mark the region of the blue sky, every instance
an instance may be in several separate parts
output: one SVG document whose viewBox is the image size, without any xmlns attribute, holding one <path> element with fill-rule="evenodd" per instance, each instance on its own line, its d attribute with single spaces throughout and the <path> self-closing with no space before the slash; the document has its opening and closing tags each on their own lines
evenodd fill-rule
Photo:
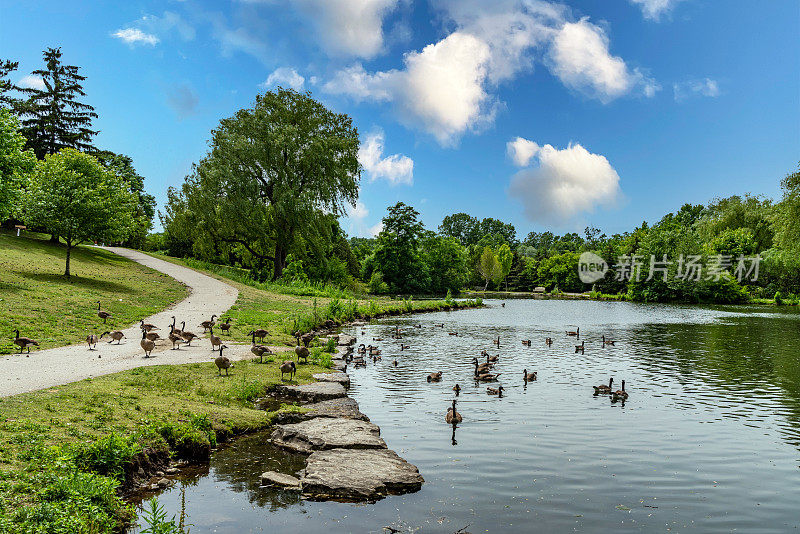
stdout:
<svg viewBox="0 0 800 534">
<path fill-rule="evenodd" d="M 205 154 L 210 133 L 219 120 L 252 103 L 256 94 L 278 84 L 307 90 L 330 107 L 353 116 L 362 140 L 361 160 L 365 168 L 359 204 L 341 224 L 353 236 L 375 232 L 387 206 L 401 200 L 418 208 L 427 227 L 434 229 L 445 215 L 460 211 L 514 223 L 521 239 L 531 230 L 576 231 L 591 223 L 609 233 L 624 231 L 646 220 L 652 222 L 686 202 L 703 203 L 715 197 L 752 192 L 778 197 L 780 178 L 797 167 L 800 151 L 800 4 L 796 0 L 753 2 L 730 0 L 483 1 L 477 0 L 286 0 L 77 2 L 1 1 L 0 56 L 21 62 L 16 82 L 35 84 L 26 74 L 41 66 L 41 50 L 60 45 L 66 62 L 79 66 L 86 79 L 87 100 L 98 111 L 96 146 L 131 155 L 149 190 L 163 203 L 167 186 L 180 184 L 191 165 Z"/>
</svg>

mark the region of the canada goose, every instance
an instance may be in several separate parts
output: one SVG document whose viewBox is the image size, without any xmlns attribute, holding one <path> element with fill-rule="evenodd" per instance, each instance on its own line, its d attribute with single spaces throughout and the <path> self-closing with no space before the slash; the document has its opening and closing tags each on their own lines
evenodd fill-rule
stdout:
<svg viewBox="0 0 800 534">
<path fill-rule="evenodd" d="M 140 328 L 146 330 L 144 331 L 149 332 L 152 330 L 158 330 L 160 329 L 156 326 L 152 324 L 148 323 L 144 323 L 144 319 L 140 320 Z"/>
<path fill-rule="evenodd" d="M 188 347 L 189 346 L 190 346 L 192 340 L 198 337 L 198 336 L 191 332 L 185 330 L 185 322 L 182 322 L 181 335 L 181 336 L 186 342 Z"/>
<path fill-rule="evenodd" d="M 145 358 L 149 358 L 153 349 L 155 348 L 155 342 L 147 338 L 147 332 L 144 330 L 142 330 L 142 339 L 140 345 L 143 349 L 145 353 Z"/>
<path fill-rule="evenodd" d="M 111 343 L 116 340 L 119 345 L 121 340 L 121 339 L 125 337 L 124 333 L 118 330 L 111 332 L 106 331 L 101 334 L 100 339 L 102 339 L 105 335 L 109 335 L 111 339 L 106 343 Z"/>
<path fill-rule="evenodd" d="M 360 354 L 366 354 L 367 350 L 364 344 L 363 343 L 358 346 L 357 351 Z"/>
<path fill-rule="evenodd" d="M 255 335 L 255 337 L 259 338 L 259 341 L 263 343 L 263 338 L 270 334 L 267 330 L 259 328 L 252 331 L 247 334 L 248 335 Z"/>
<path fill-rule="evenodd" d="M 294 361 L 285 361 L 280 365 L 281 377 L 282 382 L 286 373 L 290 374 L 290 381 L 293 380 L 294 376 L 296 372 L 296 366 Z"/>
<path fill-rule="evenodd" d="M 180 344 L 184 342 L 183 338 L 181 336 L 173 327 L 168 335 L 168 339 L 172 342 L 172 350 L 176 350 L 176 344 L 178 351 L 180 348 Z"/>
<path fill-rule="evenodd" d="M 420 324 L 416 324 L 415 323 L 414 328 L 422 328 L 422 325 Z"/>
<path fill-rule="evenodd" d="M 499 348 L 500 346 L 500 337 L 498 334 L 498 337 L 492 342 Z"/>
<path fill-rule="evenodd" d="M 566 335 L 569 336 L 574 336 L 579 337 L 579 331 L 580 331 L 579 327 L 575 329 L 577 330 L 575 331 L 566 331 Z"/>
<path fill-rule="evenodd" d="M 402 343 L 401 342 L 400 349 L 402 351 L 410 348 L 410 345 L 406 345 Z"/>
<path fill-rule="evenodd" d="M 219 325 L 220 329 L 223 333 L 229 333 L 229 331 L 231 327 L 230 322 L 231 322 L 231 318 L 229 316 L 226 320 Z"/>
<path fill-rule="evenodd" d="M 298 336 L 300 341 L 302 341 L 303 345 L 306 347 L 310 346 L 309 345 L 313 340 L 315 336 L 315 332 L 309 332 Z"/>
<path fill-rule="evenodd" d="M 212 315 L 210 320 L 204 321 L 201 322 L 198 326 L 202 327 L 204 328 L 204 332 L 208 331 L 208 329 L 213 327 L 216 324 L 214 320 L 217 316 L 218 315 Z"/>
<path fill-rule="evenodd" d="M 255 342 L 255 334 L 252 334 L 252 345 L 250 350 L 254 355 L 259 357 L 260 359 L 259 363 L 263 363 L 263 354 L 272 354 L 272 351 L 268 347 L 261 345 L 257 345 Z"/>
<path fill-rule="evenodd" d="M 154 342 L 160 339 L 161 339 L 159 334 L 155 332 L 148 332 L 144 330 L 143 331 L 147 339 Z"/>
<path fill-rule="evenodd" d="M 370 346 L 368 348 L 370 357 L 371 356 L 376 356 L 381 354 L 382 352 L 381 350 L 376 347 Z"/>
<path fill-rule="evenodd" d="M 501 307 L 502 307 L 504 308 L 506 304 L 504 301 L 502 304 L 501 302 Z"/>
<path fill-rule="evenodd" d="M 461 389 L 459 384 L 457 384 L 452 388 L 455 393 L 455 394 L 457 397 L 460 393 Z"/>
<path fill-rule="evenodd" d="M 209 338 L 211 343 L 212 349 L 210 350 L 215 351 L 217 351 L 216 347 L 220 346 L 222 345 L 222 341 L 220 337 L 216 336 L 213 331 L 213 326 L 209 328 L 210 332 L 210 334 Z"/>
<path fill-rule="evenodd" d="M 580 342 L 582 343 L 581 344 L 575 346 L 575 353 L 579 353 L 583 354 L 584 352 L 585 340 Z"/>
<path fill-rule="evenodd" d="M 487 393 L 490 395 L 498 395 L 499 398 L 501 398 L 503 394 L 504 389 L 502 385 L 497 388 L 493 388 L 489 387 L 487 389 Z"/>
<path fill-rule="evenodd" d="M 552 340 L 553 339 L 549 337 L 545 339 L 545 341 L 546 345 L 551 346 L 553 342 Z"/>
<path fill-rule="evenodd" d="M 427 377 L 427 382 L 437 382 L 441 381 L 442 377 L 442 371 L 439 371 L 434 373 L 430 373 Z"/>
<path fill-rule="evenodd" d="M 473 358 L 472 362 L 475 366 L 476 375 L 477 374 L 479 374 L 483 372 L 487 372 L 492 369 L 492 364 L 488 362 L 481 364 L 478 363 L 478 359 L 477 358 Z"/>
<path fill-rule="evenodd" d="M 453 336 L 457 336 L 459 335 L 458 332 L 448 332 L 448 335 Z"/>
<path fill-rule="evenodd" d="M 183 330 L 183 325 L 185 325 L 185 322 L 182 322 L 182 328 L 177 330 L 176 325 L 176 319 L 174 315 L 170 317 L 174 320 L 173 321 L 170 328 L 172 332 L 179 336 L 182 336 Z"/>
<path fill-rule="evenodd" d="M 102 319 L 105 325 L 107 318 L 113 317 L 112 316 L 112 314 L 106 311 L 101 310 L 100 303 L 100 301 L 97 301 L 97 306 L 98 304 L 97 311 L 97 315 Z"/>
<path fill-rule="evenodd" d="M 609 380 L 608 385 L 602 384 L 597 386 L 593 386 L 595 394 L 608 394 L 612 393 L 613 376 Z"/>
<path fill-rule="evenodd" d="M 615 400 L 620 399 L 627 399 L 629 395 L 628 394 L 625 389 L 625 380 L 622 380 L 621 385 L 621 389 L 613 392 L 611 397 Z"/>
<path fill-rule="evenodd" d="M 85 339 L 88 345 L 89 350 L 94 350 L 94 349 L 99 340 L 99 337 L 95 334 L 88 334 Z"/>
<path fill-rule="evenodd" d="M 373 341 L 383 341 L 383 338 L 377 338 L 373 337 L 372 340 Z"/>
<path fill-rule="evenodd" d="M 20 354 L 22 354 L 23 349 L 27 348 L 28 353 L 30 353 L 30 345 L 40 346 L 38 342 L 30 338 L 26 337 L 19 337 L 19 330 L 15 330 L 15 334 L 14 343 L 20 347 Z"/>
<path fill-rule="evenodd" d="M 398 364 L 397 360 L 393 360 L 392 364 L 395 368 L 396 366 L 397 368 Z"/>
<path fill-rule="evenodd" d="M 456 407 L 456 401 L 457 400 L 453 399 L 451 409 L 449 407 L 445 417 L 446 423 L 454 425 L 462 422 L 462 418 L 461 414 L 457 412 Z"/>
<path fill-rule="evenodd" d="M 375 363 L 378 361 L 382 360 L 382 358 L 380 355 L 376 354 L 372 354 L 372 359 L 374 364 Z"/>
<path fill-rule="evenodd" d="M 487 362 L 489 362 L 496 363 L 499 359 L 499 355 L 491 356 L 490 357 L 487 353 Z"/>
<path fill-rule="evenodd" d="M 524 368 L 523 374 L 524 382 L 535 381 L 537 380 L 538 373 L 535 371 L 532 373 L 528 373 L 526 368 L 525 370 Z"/>
<path fill-rule="evenodd" d="M 233 364 L 228 357 L 223 356 L 223 349 L 228 347 L 225 345 L 219 345 L 219 356 L 215 358 L 214 362 L 218 369 L 218 373 L 221 377 L 221 370 L 225 368 L 227 377 L 229 373 L 229 368 L 233 367 Z"/>
<path fill-rule="evenodd" d="M 298 361 L 298 363 L 301 358 L 303 358 L 307 364 L 309 354 L 309 350 L 307 347 L 303 346 L 296 346 L 294 350 Z"/>
<path fill-rule="evenodd" d="M 433 326 L 435 327 L 444 328 L 444 324 L 442 323 L 440 324 L 434 324 Z"/>
<path fill-rule="evenodd" d="M 527 346 L 530 347 L 532 342 L 530 341 L 532 340 L 523 340 L 522 343 L 523 346 Z"/>
<path fill-rule="evenodd" d="M 615 345 L 615 341 L 611 340 L 606 340 L 605 336 L 603 334 L 602 337 L 602 343 L 604 346 L 607 345 Z"/>
</svg>

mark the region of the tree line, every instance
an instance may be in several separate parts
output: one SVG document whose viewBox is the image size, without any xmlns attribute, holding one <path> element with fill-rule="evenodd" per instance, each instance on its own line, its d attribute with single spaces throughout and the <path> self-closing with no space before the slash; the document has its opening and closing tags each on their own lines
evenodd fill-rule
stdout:
<svg viewBox="0 0 800 534">
<path fill-rule="evenodd" d="M 63 63 L 61 48 L 48 48 L 43 53 L 43 67 L 32 72 L 33 78 L 41 81 L 40 86 L 19 87 L 11 80 L 19 65 L 17 61 L 0 60 L 0 221 L 6 226 L 24 223 L 31 229 L 51 234 L 52 242 L 64 241 L 67 250 L 65 275 L 70 276 L 70 254 L 73 247 L 87 241 L 117 242 L 132 247 L 144 247 L 155 213 L 155 198 L 144 190 L 144 178 L 136 172 L 130 157 L 96 147 L 92 142 L 98 131 L 93 129 L 92 123 L 98 116 L 93 107 L 81 100 L 86 96 L 83 85 L 86 78 L 79 73 L 79 67 Z"/>
</svg>

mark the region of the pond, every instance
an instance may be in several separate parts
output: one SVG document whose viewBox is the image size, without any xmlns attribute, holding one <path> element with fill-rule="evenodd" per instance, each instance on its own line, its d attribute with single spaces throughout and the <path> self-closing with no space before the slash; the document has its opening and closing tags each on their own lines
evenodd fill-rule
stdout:
<svg viewBox="0 0 800 534">
<path fill-rule="evenodd" d="M 609 531 L 784 532 L 800 528 L 800 315 L 795 308 L 667 306 L 609 302 L 540 300 L 487 301 L 488 308 L 395 318 L 362 328 L 347 328 L 367 344 L 381 336 L 382 360 L 351 371 L 351 395 L 381 431 L 389 447 L 418 467 L 426 481 L 421 491 L 367 505 L 302 501 L 292 494 L 258 487 L 259 473 L 271 469 L 292 473 L 302 469 L 303 460 L 271 448 L 264 434 L 242 438 L 213 456 L 210 466 L 188 476 L 159 497 L 171 515 L 184 509 L 192 533 L 280 532 L 285 533 L 382 532 L 386 525 L 403 532 L 452 533 L 463 529 L 470 532 L 604 532 Z M 487 384 L 475 384 L 471 359 L 485 349 L 500 356 L 496 368 L 505 391 L 502 399 L 486 394 Z M 630 396 L 624 404 L 593 393 L 592 387 L 614 376 L 616 388 L 624 378 Z M 456 383 L 463 387 L 457 404 L 464 420 L 455 430 L 443 420 Z M 564 335 L 578 326 L 586 353 L 575 354 L 576 338 Z M 390 335 L 398 325 L 404 330 L 405 351 Z M 538 372 L 538 380 L 524 385 L 522 369 Z M 427 383 L 426 374 L 442 370 L 441 383 Z M 615 346 L 602 347 L 601 334 L 615 341 Z M 499 349 L 491 342 L 500 335 Z"/>
</svg>

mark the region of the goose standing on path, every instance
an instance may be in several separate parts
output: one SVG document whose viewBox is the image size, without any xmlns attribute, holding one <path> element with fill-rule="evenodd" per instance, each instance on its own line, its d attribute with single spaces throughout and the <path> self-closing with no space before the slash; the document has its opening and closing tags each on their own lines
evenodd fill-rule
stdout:
<svg viewBox="0 0 800 534">
<path fill-rule="evenodd" d="M 212 349 L 210 350 L 215 351 L 216 351 L 218 346 L 222 346 L 222 342 L 221 338 L 215 335 L 213 331 L 213 326 L 209 328 L 210 332 L 210 336 L 209 338 L 211 343 Z"/>
<path fill-rule="evenodd" d="M 148 323 L 144 323 L 144 319 L 140 319 L 140 328 L 146 331 L 147 332 L 149 332 L 153 330 L 159 330 L 159 328 L 155 325 Z"/>
<path fill-rule="evenodd" d="M 147 339 L 154 342 L 160 339 L 160 335 L 156 332 L 148 332 L 144 330 L 143 331 Z"/>
<path fill-rule="evenodd" d="M 216 324 L 214 320 L 217 316 L 218 315 L 212 315 L 210 320 L 204 321 L 201 322 L 199 326 L 204 328 L 204 333 L 206 332 Z"/>
<path fill-rule="evenodd" d="M 172 350 L 176 350 L 176 344 L 177 346 L 177 350 L 180 350 L 180 344 L 184 342 L 184 341 L 180 334 L 175 330 L 173 325 L 168 337 L 172 344 Z"/>
<path fill-rule="evenodd" d="M 86 336 L 86 341 L 88 345 L 89 350 L 93 350 L 96 349 L 96 346 L 99 340 L 99 337 L 95 334 L 90 334 Z"/>
<path fill-rule="evenodd" d="M 39 343 L 31 338 L 25 337 L 20 337 L 18 328 L 15 332 L 14 344 L 18 345 L 20 348 L 20 354 L 22 354 L 23 349 L 27 348 L 27 352 L 30 353 L 30 346 L 33 345 L 38 347 Z"/>
<path fill-rule="evenodd" d="M 445 417 L 446 423 L 454 425 L 462 422 L 462 415 L 456 411 L 456 399 L 453 399 L 452 403 L 452 407 L 449 407 Z"/>
<path fill-rule="evenodd" d="M 263 354 L 272 354 L 271 350 L 267 347 L 262 345 L 256 344 L 255 339 L 255 334 L 252 334 L 252 345 L 250 350 L 254 355 L 259 357 L 259 363 L 263 363 Z"/>
<path fill-rule="evenodd" d="M 101 308 L 100 301 L 97 301 L 97 315 L 102 319 L 105 325 L 107 318 L 113 317 L 112 316 L 112 314 L 106 311 L 101 310 Z"/>
<path fill-rule="evenodd" d="M 191 346 L 191 341 L 199 336 L 191 332 L 185 330 L 185 322 L 182 322 L 181 335 L 181 336 L 186 342 L 187 346 Z"/>
<path fill-rule="evenodd" d="M 125 337 L 124 333 L 118 330 L 112 332 L 106 331 L 101 334 L 100 339 L 101 339 L 106 335 L 110 335 L 110 340 L 106 343 L 112 343 L 113 341 L 117 341 L 117 344 L 120 344 L 121 339 Z"/>
<path fill-rule="evenodd" d="M 220 345 L 219 350 L 219 356 L 215 358 L 214 362 L 218 369 L 219 376 L 221 376 L 221 370 L 225 369 L 227 377 L 229 374 L 229 370 L 233 365 L 229 358 L 223 356 L 223 349 L 228 347 L 224 345 Z"/>
<path fill-rule="evenodd" d="M 147 332 L 144 330 L 142 330 L 142 339 L 140 345 L 143 349 L 145 353 L 145 358 L 149 358 L 153 349 L 155 348 L 155 342 L 147 338 Z"/>
<path fill-rule="evenodd" d="M 595 395 L 600 394 L 611 394 L 612 392 L 613 377 L 610 377 L 608 385 L 601 384 L 597 386 L 593 386 Z"/>
<path fill-rule="evenodd" d="M 179 336 L 182 336 L 183 332 L 183 325 L 185 325 L 185 322 L 182 323 L 182 328 L 177 330 L 176 325 L 176 319 L 175 315 L 170 317 L 174 320 L 173 321 L 171 325 L 171 331 L 175 334 Z"/>
</svg>

